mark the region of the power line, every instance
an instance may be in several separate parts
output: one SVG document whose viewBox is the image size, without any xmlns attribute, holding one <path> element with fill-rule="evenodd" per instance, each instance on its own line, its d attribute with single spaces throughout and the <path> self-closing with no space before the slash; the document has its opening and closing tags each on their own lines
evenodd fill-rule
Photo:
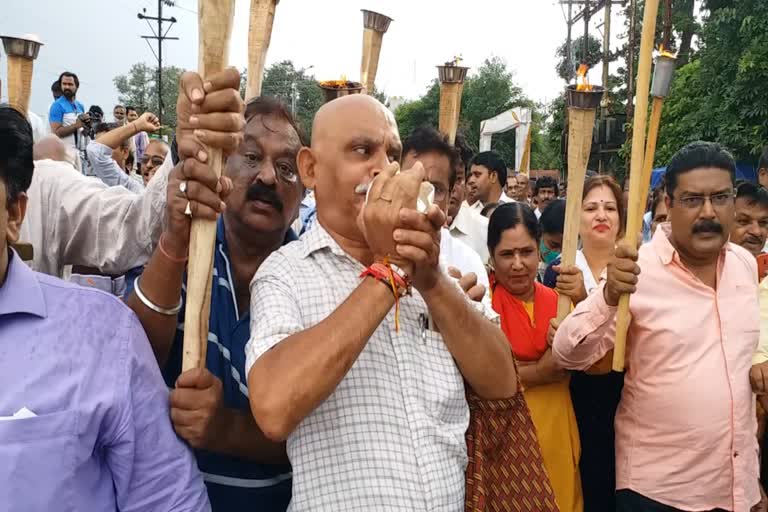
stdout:
<svg viewBox="0 0 768 512">
<path fill-rule="evenodd" d="M 157 16 L 147 16 L 142 13 L 138 13 L 138 18 L 146 20 L 153 35 L 150 36 L 146 35 L 140 37 L 146 40 L 157 60 L 158 64 L 158 74 L 156 83 L 158 99 L 158 110 L 157 115 L 161 125 L 164 106 L 162 96 L 162 44 L 164 40 L 178 40 L 178 37 L 170 37 L 167 35 L 172 25 L 177 21 L 175 17 L 163 18 L 162 12 L 163 6 L 176 7 L 174 0 L 158 0 L 158 12 Z M 156 54 L 149 41 L 150 39 L 157 40 L 157 50 Z M 149 22 L 149 20 L 157 21 L 157 32 Z M 167 29 L 163 33 L 163 22 L 169 22 Z M 145 8 L 142 12 L 146 12 Z"/>
</svg>

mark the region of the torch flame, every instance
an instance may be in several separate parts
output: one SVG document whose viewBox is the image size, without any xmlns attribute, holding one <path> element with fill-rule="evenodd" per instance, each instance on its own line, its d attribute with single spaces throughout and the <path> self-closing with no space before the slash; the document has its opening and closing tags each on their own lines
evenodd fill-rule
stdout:
<svg viewBox="0 0 768 512">
<path fill-rule="evenodd" d="M 665 48 L 663 44 L 659 47 L 658 51 L 660 56 L 666 57 L 674 59 L 676 58 L 676 55 L 670 52 Z"/>
<path fill-rule="evenodd" d="M 360 86 L 360 84 L 356 82 L 349 81 L 344 73 L 339 80 L 333 80 L 321 81 L 320 84 L 323 87 L 341 89 L 355 88 Z"/>
<path fill-rule="evenodd" d="M 577 85 L 576 90 L 583 92 L 588 92 L 593 90 L 593 86 L 589 84 L 587 75 L 588 67 L 586 64 L 581 64 L 578 69 L 577 74 Z"/>
</svg>

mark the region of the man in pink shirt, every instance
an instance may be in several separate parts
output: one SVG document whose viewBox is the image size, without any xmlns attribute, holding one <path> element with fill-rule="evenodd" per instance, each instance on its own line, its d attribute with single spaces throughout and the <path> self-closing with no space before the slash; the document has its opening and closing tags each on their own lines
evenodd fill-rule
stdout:
<svg viewBox="0 0 768 512">
<path fill-rule="evenodd" d="M 667 202 L 670 222 L 657 231 L 652 241 L 638 249 L 621 243 L 609 267 L 606 282 L 563 321 L 554 339 L 553 354 L 563 368 L 586 370 L 614 347 L 617 303 L 621 293 L 632 293 L 625 384 L 615 422 L 617 512 L 721 511 L 748 512 L 761 501 L 754 397 L 748 380 L 752 357 L 758 342 L 759 322 L 755 258 L 744 249 L 727 241 L 734 218 L 735 161 L 717 144 L 698 142 L 687 146 L 674 155 L 667 169 Z"/>
</svg>

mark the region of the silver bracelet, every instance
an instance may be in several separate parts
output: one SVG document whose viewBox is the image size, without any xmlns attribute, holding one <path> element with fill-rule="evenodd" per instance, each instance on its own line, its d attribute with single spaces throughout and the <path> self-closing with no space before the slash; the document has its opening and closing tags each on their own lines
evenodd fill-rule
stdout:
<svg viewBox="0 0 768 512">
<path fill-rule="evenodd" d="M 140 277 L 138 276 L 134 282 L 134 290 L 137 296 L 144 306 L 145 306 L 151 310 L 163 315 L 170 316 L 174 316 L 178 314 L 182 307 L 182 300 L 180 299 L 179 304 L 170 309 L 163 308 L 153 303 L 145 296 L 140 287 Z"/>
</svg>

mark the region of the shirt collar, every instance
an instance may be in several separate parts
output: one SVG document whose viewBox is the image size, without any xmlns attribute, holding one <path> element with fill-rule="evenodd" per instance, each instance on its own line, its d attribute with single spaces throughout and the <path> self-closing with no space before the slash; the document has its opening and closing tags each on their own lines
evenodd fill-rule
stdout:
<svg viewBox="0 0 768 512">
<path fill-rule="evenodd" d="M 653 247 L 663 264 L 668 265 L 674 261 L 680 263 L 678 252 L 669 240 L 669 236 L 671 232 L 671 226 L 669 222 L 666 222 L 659 225 L 656 230 L 651 241 Z M 726 253 L 724 252 L 731 250 L 730 243 L 726 243 L 721 252 L 721 257 Z"/>
<path fill-rule="evenodd" d="M 473 214 L 469 206 L 465 207 L 463 204 L 459 209 L 457 214 L 450 227 L 450 230 L 457 230 L 465 235 L 469 235 L 470 228 L 467 226 L 470 220 L 467 216 Z"/>
<path fill-rule="evenodd" d="M 341 247 L 326 230 L 319 221 L 316 221 L 314 226 L 310 229 L 306 231 L 300 240 L 303 244 L 301 255 L 304 259 L 316 252 L 323 249 L 329 249 L 335 255 L 341 257 L 349 257 L 345 251 Z"/>
<path fill-rule="evenodd" d="M 0 316 L 21 313 L 30 314 L 43 318 L 47 317 L 47 312 L 43 293 L 35 273 L 26 265 L 14 251 L 10 249 L 10 257 L 5 281 L 0 288 Z"/>
</svg>

